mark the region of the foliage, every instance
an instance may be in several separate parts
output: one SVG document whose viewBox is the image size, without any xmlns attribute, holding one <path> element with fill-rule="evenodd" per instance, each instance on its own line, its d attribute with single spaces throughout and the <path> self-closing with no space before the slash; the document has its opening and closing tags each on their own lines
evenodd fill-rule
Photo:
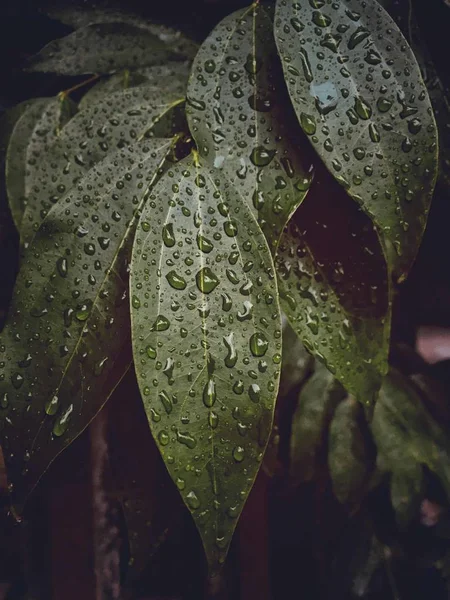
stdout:
<svg viewBox="0 0 450 600">
<path fill-rule="evenodd" d="M 0 126 L 2 157 L 9 208 L 21 241 L 21 262 L 8 317 L 0 342 L 0 432 L 14 508 L 18 512 L 52 460 L 88 426 L 133 363 L 150 429 L 167 468 L 200 532 L 211 572 L 216 573 L 225 560 L 236 524 L 261 464 L 271 434 L 282 360 L 298 350 L 286 340 L 297 337 L 316 360 L 315 372 L 301 390 L 293 418 L 290 445 L 291 481 L 312 481 L 325 454 L 337 500 L 355 506 L 385 473 L 389 474 L 392 502 L 402 527 L 410 521 L 422 492 L 424 466 L 436 475 L 450 493 L 448 446 L 445 434 L 422 405 L 415 384 L 388 366 L 392 304 L 396 287 L 407 276 L 421 243 L 438 170 L 437 131 L 432 106 L 444 104 L 443 89 L 434 87 L 430 96 L 421 75 L 422 56 L 416 56 L 394 20 L 375 0 L 306 1 L 278 0 L 275 7 L 256 3 L 223 19 L 200 47 L 175 31 L 120 14 L 70 11 L 53 15 L 76 28 L 74 32 L 49 44 L 26 64 L 27 70 L 70 76 L 93 74 L 94 78 L 50 98 L 33 98 L 6 112 Z M 295 363 L 282 381 L 281 394 L 295 389 Z M 282 309 L 293 327 L 282 346 Z M 298 368 L 304 378 L 313 360 L 307 357 Z"/>
</svg>

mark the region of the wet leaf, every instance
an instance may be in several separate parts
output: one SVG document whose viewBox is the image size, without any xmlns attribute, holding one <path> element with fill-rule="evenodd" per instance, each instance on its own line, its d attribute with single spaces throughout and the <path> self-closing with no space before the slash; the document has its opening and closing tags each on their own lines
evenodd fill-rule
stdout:
<svg viewBox="0 0 450 600">
<path fill-rule="evenodd" d="M 180 125 L 176 108 L 181 106 L 182 102 L 177 95 L 156 93 L 153 87 L 141 87 L 114 93 L 86 110 L 79 112 L 62 131 L 58 139 L 46 153 L 45 158 L 37 163 L 33 189 L 29 196 L 21 228 L 21 241 L 26 248 L 51 207 L 68 191 L 97 163 L 110 153 L 148 136 L 169 137 L 175 133 Z"/>
<path fill-rule="evenodd" d="M 424 407 L 417 389 L 412 382 L 398 372 L 392 369 L 389 374 L 384 378 L 378 401 L 375 407 L 371 428 L 379 455 L 382 455 L 385 466 L 391 472 L 401 472 L 404 465 L 409 465 L 412 461 L 425 465 L 439 477 L 447 493 L 450 493 L 450 448 L 447 434 L 431 416 Z"/>
<path fill-rule="evenodd" d="M 274 253 L 285 223 L 306 195 L 312 176 L 312 166 L 304 152 L 299 152 L 297 136 L 301 135 L 286 92 L 272 31 L 273 27 L 270 9 L 254 3 L 250 8 L 238 11 L 227 17 L 216 27 L 201 47 L 194 61 L 188 86 L 186 110 L 191 131 L 202 157 L 210 164 L 221 169 L 232 184 L 237 187 L 256 216 Z"/>
<path fill-rule="evenodd" d="M 395 23 L 375 0 L 347 0 L 330 4 L 314 1 L 299 3 L 292 0 L 278 0 L 275 21 L 275 34 L 291 99 L 303 129 L 331 173 L 372 219 L 381 233 L 389 263 L 398 279 L 404 278 L 412 265 L 424 230 L 437 172 L 437 133 L 428 93 L 422 80 L 416 59 Z"/>
<path fill-rule="evenodd" d="M 362 427 L 363 420 L 362 407 L 355 399 L 349 397 L 337 406 L 330 426 L 328 452 L 328 462 L 334 493 L 340 503 L 355 502 L 359 501 L 363 487 L 367 480 L 370 469 L 370 455 Z"/>
<path fill-rule="evenodd" d="M 26 158 L 27 147 L 36 124 L 41 116 L 44 109 L 50 103 L 50 98 L 36 98 L 22 113 L 15 123 L 14 127 L 9 137 L 9 143 L 7 149 L 5 168 L 5 175 L 6 187 L 11 214 L 17 228 L 19 230 L 24 211 Z"/>
<path fill-rule="evenodd" d="M 401 529 L 405 529 L 420 512 L 420 506 L 424 493 L 424 482 L 423 469 L 421 464 L 410 458 L 410 460 L 402 464 L 401 468 L 397 469 L 392 473 L 391 482 L 391 502 L 396 514 L 396 519 L 398 524 Z"/>
<path fill-rule="evenodd" d="M 4 111 L 0 118 L 0 163 L 3 172 L 4 168 L 4 163 L 6 159 L 6 155 L 7 149 L 11 135 L 17 122 L 27 109 L 34 104 L 37 99 L 34 98 L 26 100 Z"/>
<path fill-rule="evenodd" d="M 9 318 L 1 336 L 0 405 L 1 444 L 4 452 L 10 481 L 14 483 L 14 501 L 20 505 L 50 463 L 87 425 L 104 403 L 128 367 L 131 358 L 123 359 L 123 351 L 129 349 L 129 309 L 127 299 L 127 277 L 132 241 L 137 219 L 147 193 L 172 145 L 171 140 L 150 139 L 110 156 L 88 173 L 48 214 L 26 255 L 17 281 Z"/>
<path fill-rule="evenodd" d="M 222 179 L 221 173 L 198 163 L 196 153 L 171 168 L 155 187 L 143 212 L 134 245 L 130 280 L 133 350 L 138 381 L 152 432 L 168 469 L 193 517 L 200 532 L 210 567 L 214 572 L 224 560 L 238 517 L 258 471 L 271 430 L 281 359 L 281 322 L 273 264 L 265 239 L 245 202 L 236 190 Z"/>
<path fill-rule="evenodd" d="M 54 7 L 48 11 L 49 16 L 62 22 L 76 29 L 83 28 L 96 23 L 123 23 L 148 30 L 153 35 L 157 37 L 162 42 L 172 51 L 187 58 L 193 59 L 198 49 L 198 45 L 192 40 L 185 36 L 179 31 L 173 29 L 160 24 L 153 23 L 133 14 L 115 9 L 114 10 L 82 5 L 84 6 L 74 6 Z"/>
<path fill-rule="evenodd" d="M 386 373 L 390 324 L 389 289 L 386 264 L 376 233 L 369 219 L 334 181 L 322 167 L 312 185 L 307 198 L 295 213 L 281 239 L 276 259 L 281 305 L 292 326 L 309 351 L 325 363 L 351 394 L 366 404 L 370 404 L 381 382 L 381 375 Z"/>
<path fill-rule="evenodd" d="M 310 481 L 314 477 L 317 460 L 320 452 L 323 448 L 326 435 L 326 430 L 337 405 L 345 396 L 345 391 L 331 373 L 321 363 L 316 363 L 316 369 L 314 373 L 304 386 L 299 394 L 298 403 L 293 417 L 290 444 L 290 472 L 292 480 L 296 482 Z"/>
<path fill-rule="evenodd" d="M 177 94 L 180 98 L 185 96 L 190 66 L 188 62 L 172 62 L 164 65 L 160 65 L 132 71 L 126 71 L 115 74 L 108 78 L 102 79 L 91 88 L 82 98 L 79 105 L 80 110 L 91 106 L 96 102 L 103 99 L 108 94 L 140 85 L 151 86 L 155 86 L 155 91 Z"/>
<path fill-rule="evenodd" d="M 162 64 L 171 60 L 182 60 L 187 57 L 156 34 L 147 29 L 134 25 L 121 22 L 92 23 L 60 39 L 52 41 L 41 50 L 38 54 L 31 58 L 27 66 L 27 71 L 48 72 L 69 75 L 78 75 L 94 73 L 102 74 L 115 72 L 126 68 L 133 69 Z"/>
</svg>

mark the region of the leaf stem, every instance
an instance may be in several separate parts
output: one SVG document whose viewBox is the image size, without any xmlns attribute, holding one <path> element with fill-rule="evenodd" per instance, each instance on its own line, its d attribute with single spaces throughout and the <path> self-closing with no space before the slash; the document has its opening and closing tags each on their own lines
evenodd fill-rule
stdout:
<svg viewBox="0 0 450 600">
<path fill-rule="evenodd" d="M 73 92 L 86 85 L 100 78 L 100 74 L 96 74 L 94 75 L 88 79 L 66 90 L 62 91 L 58 94 L 60 96 L 59 97 L 63 98 L 67 96 Z"/>
</svg>

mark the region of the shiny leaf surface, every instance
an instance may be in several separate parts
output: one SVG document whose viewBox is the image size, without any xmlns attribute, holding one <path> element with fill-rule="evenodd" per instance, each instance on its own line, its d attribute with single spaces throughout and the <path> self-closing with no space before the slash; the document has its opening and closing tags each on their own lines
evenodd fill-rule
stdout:
<svg viewBox="0 0 450 600">
<path fill-rule="evenodd" d="M 194 61 L 188 87 L 186 108 L 191 131 L 203 160 L 220 169 L 245 198 L 258 220 L 273 252 L 287 220 L 306 195 L 311 179 L 312 166 L 304 151 L 300 152 L 296 135 L 301 135 L 286 92 L 273 35 L 273 24 L 269 8 L 256 4 L 246 9 L 238 11 L 225 18 L 213 31 L 201 47 Z"/>
<path fill-rule="evenodd" d="M 156 93 L 153 87 L 141 87 L 114 93 L 91 107 L 78 113 L 63 130 L 57 140 L 46 153 L 45 158 L 36 165 L 33 190 L 29 197 L 21 228 L 21 240 L 25 247 L 32 239 L 40 224 L 54 204 L 68 191 L 97 163 L 116 149 L 124 147 L 147 136 L 168 137 L 175 133 L 179 125 L 176 109 L 182 102 L 177 95 Z"/>
<path fill-rule="evenodd" d="M 79 105 L 80 110 L 89 107 L 109 94 L 115 92 L 142 85 L 148 87 L 153 86 L 156 91 L 177 94 L 180 98 L 185 96 L 190 67 L 188 62 L 172 62 L 165 64 L 132 71 L 126 71 L 115 74 L 108 78 L 102 79 L 91 88 L 82 98 Z"/>
<path fill-rule="evenodd" d="M 281 361 L 281 322 L 273 263 L 265 239 L 245 202 L 236 190 L 223 180 L 220 172 L 199 163 L 196 153 L 170 169 L 153 189 L 141 218 L 133 249 L 130 285 L 133 349 L 137 377 L 151 429 L 167 467 L 199 529 L 210 567 L 214 571 L 224 559 L 238 518 L 260 465 L 271 429 Z"/>
<path fill-rule="evenodd" d="M 326 166 L 377 225 L 382 237 L 389 263 L 398 279 L 404 278 L 412 265 L 424 230 L 437 171 L 437 132 L 429 98 L 416 60 L 406 41 L 393 20 L 375 0 L 344 0 L 339 2 L 278 0 L 275 21 L 275 34 L 291 99 L 301 125 Z"/>
<path fill-rule="evenodd" d="M 1 336 L 0 403 L 1 442 L 11 481 L 14 485 L 14 501 L 20 505 L 50 463 L 87 425 L 106 400 L 129 365 L 129 309 L 127 299 L 127 274 L 135 225 L 146 195 L 172 145 L 171 140 L 144 140 L 134 147 L 118 151 L 89 172 L 48 214 L 26 255 L 17 281 L 9 318 Z"/>
</svg>

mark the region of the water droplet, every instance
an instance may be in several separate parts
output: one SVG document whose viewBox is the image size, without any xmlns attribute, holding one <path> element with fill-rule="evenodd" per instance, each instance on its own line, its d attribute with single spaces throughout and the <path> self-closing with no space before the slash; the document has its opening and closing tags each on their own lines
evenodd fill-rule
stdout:
<svg viewBox="0 0 450 600">
<path fill-rule="evenodd" d="M 312 16 L 312 20 L 315 25 L 322 28 L 327 27 L 331 24 L 331 18 L 323 13 L 319 11 L 314 11 Z"/>
<path fill-rule="evenodd" d="M 304 48 L 300 48 L 298 52 L 299 52 L 301 62 L 305 78 L 308 83 L 311 83 L 313 80 L 313 76 L 309 59 L 308 55 L 305 49 Z"/>
<path fill-rule="evenodd" d="M 162 430 L 163 431 L 160 431 L 158 435 L 158 439 L 160 443 L 162 446 L 166 446 L 169 442 L 170 440 L 169 436 L 166 431 Z"/>
<path fill-rule="evenodd" d="M 146 352 L 147 356 L 151 359 L 156 359 L 157 353 L 155 349 L 151 346 L 149 344 L 146 348 Z"/>
<path fill-rule="evenodd" d="M 238 356 L 234 344 L 234 333 L 232 332 L 227 336 L 223 336 L 223 341 L 226 347 L 228 352 L 225 359 L 225 365 L 230 368 L 233 368 L 236 364 Z"/>
<path fill-rule="evenodd" d="M 198 497 L 194 491 L 190 491 L 187 495 L 186 497 L 186 501 L 189 507 L 194 510 L 198 509 L 200 506 L 200 501 Z"/>
<path fill-rule="evenodd" d="M 209 425 L 212 429 L 216 429 L 218 425 L 219 419 L 218 415 L 213 411 L 210 411 L 208 417 L 208 421 Z"/>
<path fill-rule="evenodd" d="M 202 252 L 207 253 L 211 252 L 214 248 L 214 247 L 211 241 L 199 233 L 197 236 L 197 243 L 198 247 Z"/>
<path fill-rule="evenodd" d="M 353 33 L 350 37 L 347 45 L 350 50 L 352 50 L 371 34 L 365 27 L 359 26 Z"/>
<path fill-rule="evenodd" d="M 211 408 L 214 404 L 216 400 L 216 392 L 214 379 L 210 378 L 206 384 L 203 391 L 203 402 L 207 408 Z"/>
<path fill-rule="evenodd" d="M 132 307 L 136 309 L 139 309 L 141 305 L 141 303 L 139 299 L 136 295 L 133 295 L 132 298 Z"/>
<path fill-rule="evenodd" d="M 58 259 L 56 264 L 57 266 L 58 273 L 59 273 L 61 277 L 67 277 L 68 271 L 68 263 L 66 258 L 63 257 Z"/>
<path fill-rule="evenodd" d="M 151 331 L 156 331 L 161 332 L 167 330 L 170 326 L 170 322 L 166 317 L 162 315 L 158 315 L 153 325 L 150 330 Z"/>
<path fill-rule="evenodd" d="M 264 334 L 260 332 L 256 332 L 251 336 L 250 341 L 250 349 L 253 355 L 257 357 L 263 357 L 267 351 L 269 343 L 267 339 Z"/>
<path fill-rule="evenodd" d="M 166 278 L 171 287 L 177 290 L 183 290 L 185 289 L 187 284 L 186 283 L 185 279 L 172 270 L 172 271 L 166 274 Z"/>
<path fill-rule="evenodd" d="M 244 310 L 242 311 L 238 311 L 237 316 L 238 321 L 242 322 L 248 320 L 252 319 L 253 309 L 253 305 L 250 301 L 246 300 L 243 304 L 244 304 Z"/>
<path fill-rule="evenodd" d="M 219 283 L 219 280 L 209 267 L 203 267 L 196 275 L 196 280 L 197 286 L 200 291 L 205 294 L 209 294 L 216 288 Z"/>
<path fill-rule="evenodd" d="M 230 237 L 234 237 L 237 235 L 238 231 L 237 223 L 233 220 L 229 220 L 224 223 L 223 227 L 226 234 Z"/>
<path fill-rule="evenodd" d="M 158 395 L 158 397 L 164 408 L 166 413 L 169 414 L 172 412 L 173 405 L 172 401 L 166 392 L 163 389 Z"/>
<path fill-rule="evenodd" d="M 73 404 L 70 404 L 67 409 L 66 409 L 55 423 L 53 429 L 53 434 L 57 437 L 62 436 L 66 431 L 69 425 L 70 416 L 73 411 Z"/>
<path fill-rule="evenodd" d="M 2 397 L 0 401 L 0 408 L 4 409 L 8 408 L 9 404 L 9 398 L 7 393 L 5 392 Z"/>
<path fill-rule="evenodd" d="M 262 146 L 258 146 L 251 151 L 250 159 L 255 166 L 259 167 L 263 167 L 268 165 L 273 159 L 276 153 L 276 150 L 269 150 Z"/>
<path fill-rule="evenodd" d="M 388 111 L 389 111 L 392 106 L 392 102 L 386 98 L 382 97 L 380 97 L 377 101 L 377 107 L 380 112 L 384 113 Z"/>
<path fill-rule="evenodd" d="M 168 223 L 170 224 L 166 224 L 163 228 L 162 235 L 164 244 L 168 247 L 172 247 L 174 246 L 176 242 L 173 230 L 173 223 Z"/>
<path fill-rule="evenodd" d="M 260 395 L 261 389 L 260 391 L 260 386 L 256 384 L 251 384 L 248 389 L 248 393 L 250 398 L 253 402 L 258 403 L 260 400 Z"/>
<path fill-rule="evenodd" d="M 195 438 L 189 434 L 188 433 L 184 433 L 177 431 L 177 441 L 191 449 L 195 448 L 195 447 L 197 443 Z"/>
<path fill-rule="evenodd" d="M 205 60 L 204 67 L 206 72 L 210 74 L 213 73 L 216 67 L 215 62 L 211 59 L 206 61 Z"/>
<path fill-rule="evenodd" d="M 360 95 L 355 98 L 355 103 L 354 107 L 356 112 L 361 119 L 367 120 L 371 117 L 372 113 L 372 109 L 368 104 Z"/>
<path fill-rule="evenodd" d="M 233 457 L 235 461 L 239 463 L 243 461 L 244 460 L 245 452 L 244 448 L 241 446 L 236 446 L 233 450 Z"/>
<path fill-rule="evenodd" d="M 303 130 L 307 135 L 313 135 L 316 131 L 316 123 L 314 117 L 302 112 L 300 115 L 300 123 Z"/>
<path fill-rule="evenodd" d="M 19 373 L 13 373 L 11 376 L 11 380 L 12 384 L 15 389 L 20 389 L 24 382 L 24 377 Z"/>
</svg>

